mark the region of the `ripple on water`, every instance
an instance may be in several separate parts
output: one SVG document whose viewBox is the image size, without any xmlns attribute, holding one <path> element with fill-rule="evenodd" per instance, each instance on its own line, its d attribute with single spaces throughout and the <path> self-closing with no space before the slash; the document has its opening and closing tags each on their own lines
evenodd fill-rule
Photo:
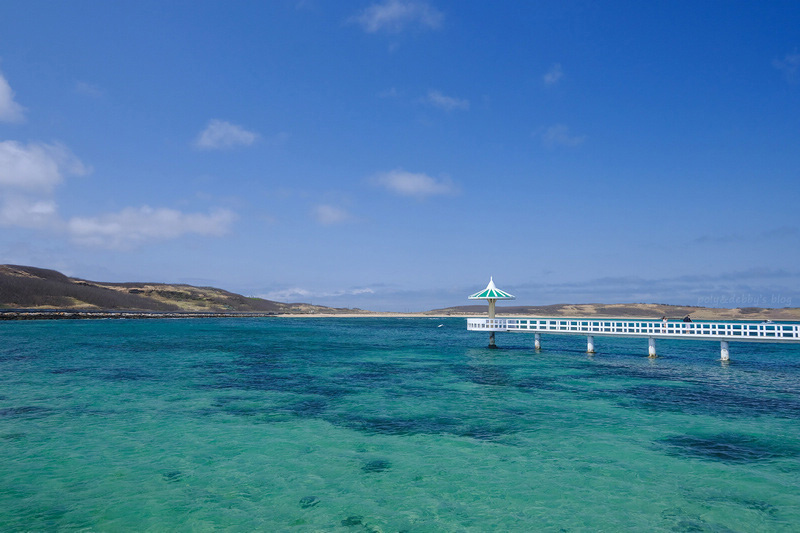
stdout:
<svg viewBox="0 0 800 533">
<path fill-rule="evenodd" d="M 302 497 L 299 501 L 300 508 L 307 509 L 313 507 L 319 504 L 321 500 L 316 496 L 311 495 Z"/>
<path fill-rule="evenodd" d="M 55 412 L 53 409 L 39 406 L 21 406 L 17 407 L 4 408 L 0 409 L 0 419 L 6 418 L 7 419 L 32 419 L 43 418 L 49 416 Z"/>
<path fill-rule="evenodd" d="M 765 395 L 741 394 L 733 390 L 694 384 L 681 386 L 669 386 L 649 384 L 625 388 L 619 394 L 624 398 L 631 399 L 641 408 L 653 411 L 662 411 L 681 412 L 689 414 L 704 414 L 736 416 L 771 416 L 800 419 L 800 400 L 781 398 Z"/>
<path fill-rule="evenodd" d="M 727 463 L 748 463 L 761 462 L 790 457 L 797 457 L 800 452 L 800 448 L 787 443 L 742 434 L 728 433 L 722 433 L 711 436 L 678 435 L 659 440 L 658 444 L 666 447 L 668 454 L 681 457 L 690 457 Z"/>
<path fill-rule="evenodd" d="M 468 365 L 453 365 L 452 370 L 466 381 L 480 385 L 487 385 L 505 387 L 517 385 L 510 371 L 503 366 L 492 364 L 470 364 Z"/>
<path fill-rule="evenodd" d="M 341 415 L 334 417 L 325 417 L 325 420 L 337 426 L 359 431 L 366 434 L 375 434 L 399 436 L 422 435 L 450 435 L 486 441 L 499 441 L 504 438 L 516 434 L 520 429 L 512 421 L 490 420 L 457 417 L 437 416 L 403 417 L 364 417 L 356 415 Z"/>
<path fill-rule="evenodd" d="M 374 459 L 365 462 L 362 466 L 362 471 L 368 473 L 377 473 L 386 471 L 390 469 L 392 465 L 390 461 L 386 459 Z"/>
</svg>

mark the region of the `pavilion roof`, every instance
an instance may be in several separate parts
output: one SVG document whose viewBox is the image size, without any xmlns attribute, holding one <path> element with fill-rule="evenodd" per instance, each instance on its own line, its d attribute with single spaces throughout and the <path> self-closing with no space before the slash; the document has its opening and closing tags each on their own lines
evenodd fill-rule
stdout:
<svg viewBox="0 0 800 533">
<path fill-rule="evenodd" d="M 508 300 L 515 299 L 515 296 L 508 293 L 497 288 L 494 283 L 492 278 L 490 276 L 490 281 L 486 288 L 481 291 L 469 296 L 468 299 L 504 299 Z"/>
</svg>

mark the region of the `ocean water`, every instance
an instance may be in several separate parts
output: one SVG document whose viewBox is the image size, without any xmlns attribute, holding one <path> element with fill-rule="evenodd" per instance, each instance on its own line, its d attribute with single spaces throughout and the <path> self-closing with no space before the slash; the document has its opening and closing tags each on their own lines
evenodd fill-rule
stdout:
<svg viewBox="0 0 800 533">
<path fill-rule="evenodd" d="M 597 355 L 585 355 L 585 337 L 542 336 L 543 350 L 534 352 L 532 334 L 497 334 L 498 350 L 487 350 L 487 333 L 466 332 L 465 319 L 267 318 L 255 319 L 26 321 L 0 323 L 0 531 L 321 531 L 374 532 L 549 531 L 798 531 L 800 520 L 800 346 L 731 343 L 731 363 L 720 363 L 718 342 L 658 341 L 659 359 L 647 359 L 647 340 L 595 337 Z"/>
</svg>

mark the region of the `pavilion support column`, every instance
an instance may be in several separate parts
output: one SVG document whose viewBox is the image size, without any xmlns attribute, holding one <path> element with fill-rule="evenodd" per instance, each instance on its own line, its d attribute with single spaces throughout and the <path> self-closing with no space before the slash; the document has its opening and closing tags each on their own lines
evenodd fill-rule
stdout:
<svg viewBox="0 0 800 533">
<path fill-rule="evenodd" d="M 725 362 L 729 361 L 729 345 L 728 341 L 721 341 L 721 361 Z"/>
<path fill-rule="evenodd" d="M 593 354 L 595 353 L 594 342 L 594 337 L 590 335 L 591 336 L 587 336 L 587 353 L 589 354 Z"/>
<path fill-rule="evenodd" d="M 487 300 L 489 305 L 488 310 L 488 318 L 490 319 L 490 327 L 495 327 L 495 325 L 491 323 L 495 317 L 495 309 L 496 299 L 491 299 L 491 298 Z M 489 347 L 491 349 L 496 349 L 497 347 L 495 343 L 495 333 L 493 330 L 490 334 Z"/>
<path fill-rule="evenodd" d="M 649 336 L 648 341 L 648 346 L 649 358 L 653 358 L 657 357 L 656 353 L 655 338 Z"/>
<path fill-rule="evenodd" d="M 539 333 L 535 333 L 534 342 L 534 346 L 537 351 L 542 349 L 541 348 L 541 340 L 540 335 Z"/>
</svg>

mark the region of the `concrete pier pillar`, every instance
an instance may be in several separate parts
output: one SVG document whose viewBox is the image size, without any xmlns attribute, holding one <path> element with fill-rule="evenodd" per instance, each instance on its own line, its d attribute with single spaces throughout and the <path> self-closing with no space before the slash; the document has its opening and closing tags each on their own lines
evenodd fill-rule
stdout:
<svg viewBox="0 0 800 533">
<path fill-rule="evenodd" d="M 490 334 L 489 344 L 488 348 L 493 349 L 497 348 L 497 347 L 495 343 L 495 333 L 493 330 Z"/>
<path fill-rule="evenodd" d="M 729 361 L 729 345 L 728 341 L 721 341 L 721 360 L 724 361 Z"/>
<path fill-rule="evenodd" d="M 587 353 L 591 354 L 595 354 L 594 343 L 594 337 L 590 335 L 591 336 L 587 336 Z"/>
<path fill-rule="evenodd" d="M 534 345 L 536 350 L 541 350 L 541 342 L 540 335 L 539 333 L 535 333 L 534 341 Z"/>
<path fill-rule="evenodd" d="M 655 338 L 649 336 L 648 341 L 648 347 L 649 357 L 653 358 L 658 356 L 656 354 Z"/>
</svg>

